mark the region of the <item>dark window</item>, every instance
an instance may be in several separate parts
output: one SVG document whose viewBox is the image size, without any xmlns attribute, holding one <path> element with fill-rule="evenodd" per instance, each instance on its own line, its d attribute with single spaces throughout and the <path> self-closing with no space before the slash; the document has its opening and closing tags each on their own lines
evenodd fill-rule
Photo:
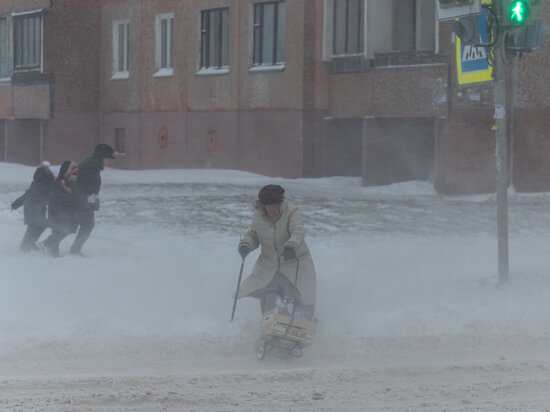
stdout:
<svg viewBox="0 0 550 412">
<path fill-rule="evenodd" d="M 15 70 L 24 70 L 41 69 L 41 15 L 32 15 L 30 16 L 18 17 L 14 18 L 14 66 Z"/>
<path fill-rule="evenodd" d="M 123 128 L 116 128 L 115 131 L 115 149 L 116 153 L 120 154 L 124 154 L 126 153 L 125 148 L 125 129 Z"/>
<path fill-rule="evenodd" d="M 431 0 L 393 0 L 393 42 L 392 46 L 393 50 L 407 51 L 408 50 L 434 50 L 435 46 L 435 3 Z"/>
<path fill-rule="evenodd" d="M 8 52 L 7 20 L 5 17 L 0 20 L 0 78 L 5 78 L 9 76 L 8 67 Z"/>
<path fill-rule="evenodd" d="M 115 21 L 113 29 L 113 54 L 114 72 L 117 73 L 129 72 L 129 22 L 121 21 Z"/>
<path fill-rule="evenodd" d="M 215 9 L 201 11 L 201 41 L 200 68 L 220 68 L 228 66 L 228 41 L 229 33 L 228 22 L 229 8 Z"/>
<path fill-rule="evenodd" d="M 416 42 L 416 0 L 394 0 L 393 5 L 393 14 L 394 18 L 393 25 L 393 50 L 414 50 Z"/>
<path fill-rule="evenodd" d="M 158 28 L 159 32 L 157 36 L 157 40 L 158 54 L 159 55 L 157 64 L 159 69 L 172 69 L 172 57 L 173 49 L 172 45 L 173 33 L 173 16 L 171 15 L 158 16 Z"/>
<path fill-rule="evenodd" d="M 285 59 L 285 2 L 271 2 L 269 3 L 258 3 L 254 5 L 253 42 L 253 65 L 272 65 L 284 63 Z"/>
<path fill-rule="evenodd" d="M 364 52 L 364 0 L 334 0 L 333 20 L 333 26 L 334 30 L 333 37 L 333 55 L 359 54 Z"/>
</svg>

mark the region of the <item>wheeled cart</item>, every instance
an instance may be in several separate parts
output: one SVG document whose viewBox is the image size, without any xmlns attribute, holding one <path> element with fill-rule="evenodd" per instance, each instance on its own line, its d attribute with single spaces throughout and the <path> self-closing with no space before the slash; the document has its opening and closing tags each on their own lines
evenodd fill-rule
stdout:
<svg viewBox="0 0 550 412">
<path fill-rule="evenodd" d="M 260 333 L 260 344 L 257 355 L 260 360 L 275 348 L 279 350 L 284 357 L 301 357 L 303 348 L 313 343 L 317 324 L 317 320 L 310 321 L 305 319 L 297 318 L 280 313 L 281 309 L 276 306 L 274 309 L 264 314 L 262 321 Z"/>
</svg>

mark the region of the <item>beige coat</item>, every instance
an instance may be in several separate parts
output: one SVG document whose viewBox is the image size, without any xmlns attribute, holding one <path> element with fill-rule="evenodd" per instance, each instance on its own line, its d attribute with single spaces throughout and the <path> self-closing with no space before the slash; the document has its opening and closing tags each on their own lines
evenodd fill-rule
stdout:
<svg viewBox="0 0 550 412">
<path fill-rule="evenodd" d="M 298 268 L 297 283 L 297 288 L 300 293 L 304 305 L 314 305 L 316 298 L 316 274 L 310 252 L 304 240 L 305 232 L 301 215 L 297 207 L 286 201 L 281 202 L 279 217 L 274 222 L 266 213 L 265 208 L 258 200 L 254 208 L 253 220 L 249 230 L 239 245 L 244 244 L 248 245 L 251 251 L 261 246 L 261 253 L 254 266 L 252 273 L 243 283 L 240 288 L 239 297 L 253 296 L 255 292 L 267 285 L 278 270 L 289 280 L 294 284 L 296 279 L 296 272 Z M 297 258 L 286 262 L 281 255 L 285 246 L 292 248 L 296 253 Z"/>
</svg>

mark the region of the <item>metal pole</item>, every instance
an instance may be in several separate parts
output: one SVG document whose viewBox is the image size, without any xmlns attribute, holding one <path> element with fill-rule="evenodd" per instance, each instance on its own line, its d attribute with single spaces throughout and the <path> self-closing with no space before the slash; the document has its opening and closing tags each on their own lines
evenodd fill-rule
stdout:
<svg viewBox="0 0 550 412">
<path fill-rule="evenodd" d="M 505 30 L 499 30 L 499 34 L 496 45 L 494 47 L 494 68 L 495 73 L 494 90 L 494 114 L 496 134 L 496 156 L 497 182 L 497 222 L 498 244 L 498 269 L 499 283 L 505 283 L 509 280 L 508 231 L 508 199 L 507 195 L 508 183 L 506 116 L 506 75 Z M 502 17 L 502 12 L 498 14 Z"/>
<path fill-rule="evenodd" d="M 231 317 L 231 323 L 234 319 L 234 316 L 236 308 L 238 298 L 240 287 L 242 276 L 244 266 L 245 262 L 245 258 L 242 258 L 242 261 L 239 274 L 237 288 L 235 293 L 234 300 Z"/>
</svg>

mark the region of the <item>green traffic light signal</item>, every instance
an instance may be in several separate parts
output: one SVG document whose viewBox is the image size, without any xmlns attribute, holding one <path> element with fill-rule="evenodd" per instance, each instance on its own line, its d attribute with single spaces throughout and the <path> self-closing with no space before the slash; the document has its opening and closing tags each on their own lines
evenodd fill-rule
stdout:
<svg viewBox="0 0 550 412">
<path fill-rule="evenodd" d="M 530 4 L 528 0 L 512 0 L 510 4 L 508 12 L 510 22 L 515 25 L 523 25 L 527 20 L 530 14 Z"/>
</svg>

